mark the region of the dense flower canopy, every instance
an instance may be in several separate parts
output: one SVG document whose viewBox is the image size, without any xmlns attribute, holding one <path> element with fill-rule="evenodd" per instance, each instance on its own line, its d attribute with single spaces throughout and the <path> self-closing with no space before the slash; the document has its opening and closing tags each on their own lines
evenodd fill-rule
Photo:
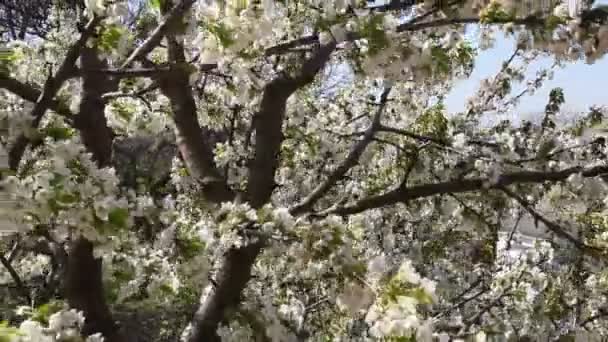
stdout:
<svg viewBox="0 0 608 342">
<path fill-rule="evenodd" d="M 128 0 L 36 1 L 31 13 L 16 0 L 0 4 L 0 108 L 1 142 L 9 155 L 9 166 L 2 174 L 2 190 L 11 196 L 10 206 L 1 210 L 13 229 L 0 234 L 0 341 L 190 341 L 411 341 L 592 339 L 608 336 L 608 195 L 605 128 L 606 110 L 593 106 L 571 123 L 559 119 L 566 96 L 561 88 L 552 89 L 539 122 L 516 123 L 485 119 L 510 110 L 550 79 L 554 69 L 575 61 L 595 62 L 608 51 L 608 12 L 589 1 L 469 0 L 380 1 L 338 0 Z M 470 76 L 477 51 L 491 46 L 498 31 L 515 37 L 517 44 L 496 75 L 482 82 L 462 113 L 448 113 L 442 101 L 456 80 Z M 551 57 L 555 63 L 528 80 L 527 65 L 540 56 Z M 479 36 L 464 38 L 466 24 L 479 25 Z"/>
</svg>

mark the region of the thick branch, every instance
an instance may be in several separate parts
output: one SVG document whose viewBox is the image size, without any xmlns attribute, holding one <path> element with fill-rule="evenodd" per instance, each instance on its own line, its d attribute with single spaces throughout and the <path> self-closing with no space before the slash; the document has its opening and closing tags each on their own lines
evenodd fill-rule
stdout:
<svg viewBox="0 0 608 342">
<path fill-rule="evenodd" d="M 274 177 L 279 161 L 278 155 L 283 139 L 282 129 L 287 99 L 297 90 L 311 83 L 319 70 L 323 68 L 336 47 L 337 42 L 333 41 L 321 47 L 311 59 L 305 62 L 298 74 L 293 77 L 285 76 L 278 77 L 266 85 L 259 111 L 256 115 L 254 122 L 254 129 L 256 136 L 255 156 L 249 168 L 248 190 L 248 198 L 253 207 L 259 207 L 268 201 L 275 187 Z"/>
<path fill-rule="evenodd" d="M 250 170 L 248 193 L 250 204 L 255 207 L 260 207 L 269 200 L 274 186 L 274 176 L 278 163 L 278 153 L 283 140 L 282 127 L 287 99 L 298 89 L 312 82 L 316 74 L 324 67 L 336 46 L 336 42 L 332 42 L 327 45 L 321 47 L 313 57 L 305 63 L 294 77 L 282 76 L 272 81 L 266 86 L 260 110 L 257 115 L 255 127 L 256 133 L 256 154 Z M 240 248 L 231 248 L 223 257 L 213 287 L 209 288 L 191 323 L 191 329 L 184 341 L 191 342 L 210 342 L 221 341 L 216 332 L 218 326 L 226 317 L 227 311 L 238 306 L 240 299 L 240 295 L 250 278 L 252 267 L 263 246 L 263 241 Z"/>
<path fill-rule="evenodd" d="M 210 130 L 202 128 L 198 121 L 197 108 L 192 89 L 189 83 L 189 71 L 182 67 L 186 64 L 183 46 L 173 37 L 168 37 L 169 60 L 175 66 L 171 73 L 159 79 L 161 90 L 170 100 L 176 129 L 176 137 L 178 148 L 191 174 L 203 184 L 203 193 L 206 199 L 215 203 L 230 201 L 234 198 L 235 194 L 229 187 L 216 166 L 213 157 L 212 146 L 210 146 Z"/>
<path fill-rule="evenodd" d="M 581 173 L 583 177 L 589 178 L 598 176 L 608 173 L 608 166 L 598 166 L 590 168 L 575 167 L 557 171 L 539 172 L 541 171 L 523 171 L 503 174 L 495 181 L 489 178 L 476 178 L 460 180 L 455 180 L 409 187 L 399 187 L 384 194 L 367 198 L 350 205 L 337 208 L 329 212 L 334 214 L 343 215 L 353 214 L 372 209 L 384 207 L 420 198 L 444 194 L 468 192 L 492 189 L 499 189 L 513 184 L 526 183 L 539 183 L 565 181 L 570 175 Z"/>
<path fill-rule="evenodd" d="M 88 151 L 92 153 L 93 158 L 97 163 L 99 167 L 103 167 L 110 166 L 111 162 L 112 144 L 112 131 L 108 126 L 104 111 L 105 101 L 102 97 L 105 93 L 118 89 L 118 81 L 110 79 L 103 74 L 89 73 L 83 75 L 83 92 L 82 99 L 79 106 L 79 113 L 75 117 L 75 126 L 79 131 L 81 135 L 83 143 Z M 97 50 L 92 48 L 84 48 L 82 52 L 81 63 L 85 68 L 98 68 L 106 66 L 107 63 L 98 59 Z"/>
<path fill-rule="evenodd" d="M 45 83 L 42 92 L 39 96 L 31 113 L 33 127 L 37 127 L 47 109 L 52 105 L 54 97 L 64 83 L 70 76 L 74 68 L 75 63 L 80 55 L 80 51 L 85 45 L 88 39 L 93 33 L 97 25 L 101 19 L 99 17 L 95 17 L 89 21 L 80 37 L 69 49 L 63 62 L 54 76 L 50 76 Z M 9 151 L 9 167 L 14 170 L 17 169 L 22 156 L 29 141 L 24 135 L 21 135 Z"/>
<path fill-rule="evenodd" d="M 85 325 L 82 332 L 86 335 L 101 332 L 107 342 L 126 342 L 121 336 L 116 325 L 113 320 L 109 309 L 104 299 L 104 295 L 102 283 L 102 260 L 93 258 L 93 247 L 92 243 L 83 238 L 79 238 L 70 243 L 68 254 L 66 276 L 63 289 L 66 294 L 69 306 L 83 311 L 86 318 Z"/>
<path fill-rule="evenodd" d="M 5 74 L 0 73 L 0 87 L 9 91 L 29 102 L 37 102 L 37 101 L 41 94 L 40 90 L 31 85 L 19 81 Z M 58 114 L 67 118 L 71 118 L 73 114 L 67 106 L 56 100 L 52 100 L 49 104 L 48 108 L 54 111 Z"/>
<path fill-rule="evenodd" d="M 63 291 L 70 306 L 82 311 L 86 319 L 83 334 L 87 335 L 100 332 L 108 342 L 121 342 L 125 341 L 119 332 L 106 303 L 102 279 L 102 260 L 94 257 L 93 252 L 93 244 L 81 236 L 69 243 L 69 248 L 67 254 L 67 268 L 65 274 Z M 116 90 L 119 83 L 101 74 L 92 74 L 84 73 L 83 78 L 83 91 L 78 114 L 75 118 L 75 127 L 79 130 L 83 143 L 99 167 L 107 167 L 111 165 L 112 159 L 112 133 L 108 126 L 104 111 L 105 103 L 101 96 L 105 93 Z M 106 67 L 108 63 L 98 58 L 96 49 L 87 47 L 81 50 L 81 63 L 84 69 Z"/>
<path fill-rule="evenodd" d="M 299 214 L 310 210 L 318 200 L 322 198 L 339 180 L 341 180 L 348 171 L 357 164 L 360 157 L 367 147 L 373 140 L 375 133 L 381 127 L 380 118 L 386 104 L 386 102 L 391 88 L 386 88 L 381 95 L 380 105 L 369 128 L 364 133 L 363 138 L 354 145 L 345 160 L 329 175 L 327 179 L 313 190 L 305 199 L 290 210 L 294 214 Z"/>
</svg>

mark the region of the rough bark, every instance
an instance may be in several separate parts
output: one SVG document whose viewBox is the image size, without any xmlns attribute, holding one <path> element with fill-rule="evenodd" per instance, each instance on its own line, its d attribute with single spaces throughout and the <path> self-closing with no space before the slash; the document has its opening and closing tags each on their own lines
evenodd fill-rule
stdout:
<svg viewBox="0 0 608 342">
<path fill-rule="evenodd" d="M 370 125 L 363 135 L 362 139 L 358 141 L 354 145 L 347 156 L 328 176 L 324 181 L 320 184 L 305 198 L 295 206 L 289 210 L 294 215 L 299 215 L 312 209 L 316 202 L 322 198 L 328 191 L 334 187 L 336 183 L 343 179 L 347 172 L 357 164 L 361 155 L 363 154 L 367 147 L 372 141 L 376 132 L 381 126 L 381 116 L 387 101 L 391 88 L 386 88 L 381 95 L 380 107 L 376 112 Z"/>
<path fill-rule="evenodd" d="M 339 215 L 351 215 L 372 209 L 385 207 L 399 203 L 403 203 L 420 198 L 438 195 L 497 189 L 499 190 L 510 185 L 524 183 L 537 183 L 565 181 L 570 176 L 578 173 L 587 178 L 596 177 L 608 174 L 608 166 L 598 166 L 589 168 L 575 167 L 562 170 L 542 172 L 543 171 L 524 171 L 508 173 L 503 174 L 495 180 L 485 177 L 453 180 L 442 182 L 419 185 L 411 187 L 401 186 L 384 194 L 366 198 L 352 204 L 337 208 L 327 213 L 331 213 Z"/>
<path fill-rule="evenodd" d="M 104 293 L 102 279 L 102 261 L 93 257 L 93 244 L 82 237 L 70 243 L 68 254 L 67 266 L 65 275 L 64 290 L 69 306 L 83 311 L 86 320 L 82 331 L 83 335 L 89 335 L 98 332 L 102 333 L 106 342 L 125 342 L 112 318 L 110 311 L 104 299 Z"/>
<path fill-rule="evenodd" d="M 261 105 L 255 121 L 254 128 L 256 136 L 255 156 L 249 169 L 247 198 L 252 207 L 257 208 L 262 206 L 269 201 L 275 185 L 274 181 L 275 173 L 279 163 L 279 153 L 283 138 L 282 127 L 284 119 L 287 99 L 297 90 L 311 83 L 319 71 L 325 66 L 336 46 L 334 41 L 320 48 L 311 59 L 306 61 L 294 76 L 283 75 L 270 82 L 265 88 Z M 185 340 L 189 342 L 214 342 L 220 340 L 216 332 L 220 323 L 226 319 L 227 315 L 238 307 L 241 294 L 250 278 L 253 265 L 264 245 L 263 240 L 240 248 L 232 248 L 223 256 L 212 288 L 207 292 L 191 323 L 191 329 Z"/>
<path fill-rule="evenodd" d="M 93 252 L 93 243 L 81 237 L 70 243 L 67 253 L 67 265 L 64 282 L 64 295 L 70 306 L 83 312 L 86 319 L 82 334 L 87 335 L 99 332 L 104 336 L 106 342 L 121 342 L 125 341 L 112 318 L 111 312 L 106 304 L 102 278 L 102 260 L 94 257 Z M 79 130 L 83 143 L 99 167 L 110 166 L 112 158 L 112 135 L 107 123 L 104 113 L 104 102 L 101 95 L 117 88 L 117 83 L 100 74 L 83 74 L 83 92 L 78 114 L 75 118 L 75 127 Z M 83 48 L 81 55 L 81 64 L 86 68 L 98 68 L 106 66 L 105 62 L 98 59 L 96 50 L 91 48 Z"/>
<path fill-rule="evenodd" d="M 159 79 L 161 90 L 170 100 L 176 131 L 176 140 L 178 148 L 190 173 L 201 182 L 204 197 L 210 202 L 218 203 L 232 200 L 235 195 L 217 168 L 213 159 L 212 145 L 210 146 L 210 139 L 211 132 L 201 126 L 198 120 L 197 108 L 192 89 L 189 83 L 189 73 L 185 67 L 186 63 L 183 47 L 175 38 L 169 36 L 168 41 L 169 58 L 174 66 L 174 71 Z"/>
<path fill-rule="evenodd" d="M 32 118 L 32 127 L 37 127 L 47 109 L 53 104 L 55 95 L 70 76 L 75 67 L 75 61 L 79 58 L 81 50 L 85 45 L 88 39 L 93 33 L 101 18 L 95 17 L 89 21 L 78 40 L 70 47 L 64 60 L 55 75 L 49 76 L 30 114 Z M 17 170 L 19 164 L 29 142 L 29 139 L 22 134 L 10 149 L 9 154 L 9 167 L 13 170 Z"/>
<path fill-rule="evenodd" d="M 112 144 L 112 132 L 108 126 L 104 112 L 105 102 L 102 98 L 103 94 L 117 89 L 117 83 L 102 74 L 84 74 L 82 78 L 83 80 L 83 87 L 82 98 L 79 107 L 79 113 L 75 116 L 74 125 L 80 132 L 83 143 L 89 152 L 91 152 L 93 158 L 100 167 L 110 166 L 111 162 Z M 81 63 L 83 67 L 92 69 L 105 67 L 106 63 L 98 59 L 96 50 L 90 48 L 86 48 L 82 50 Z"/>
<path fill-rule="evenodd" d="M 35 103 L 41 95 L 41 91 L 33 85 L 27 84 L 13 78 L 7 75 L 0 73 L 0 87 L 13 93 L 27 101 Z M 49 109 L 66 118 L 71 118 L 73 114 L 70 111 L 66 105 L 56 100 L 54 100 L 49 103 Z"/>
</svg>

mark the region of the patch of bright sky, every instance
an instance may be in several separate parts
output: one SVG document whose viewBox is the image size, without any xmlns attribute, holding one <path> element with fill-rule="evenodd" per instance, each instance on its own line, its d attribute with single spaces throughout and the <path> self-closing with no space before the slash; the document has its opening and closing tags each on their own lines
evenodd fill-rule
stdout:
<svg viewBox="0 0 608 342">
<path fill-rule="evenodd" d="M 562 108 L 564 120 L 573 119 L 579 113 L 587 111 L 591 105 L 608 105 L 608 57 L 605 56 L 591 65 L 586 64 L 584 60 L 566 63 L 563 67 L 554 69 L 554 77 L 544 82 L 543 86 L 532 95 L 523 96 L 516 107 L 512 111 L 498 117 L 492 115 L 492 121 L 496 120 L 509 119 L 514 123 L 518 123 L 523 120 L 537 121 L 542 115 L 551 89 L 558 87 L 563 88 L 566 102 Z M 456 113 L 464 111 L 467 98 L 475 93 L 483 79 L 493 76 L 499 71 L 503 62 L 513 53 L 515 46 L 515 39 L 497 31 L 495 37 L 495 41 L 492 48 L 485 50 L 479 50 L 474 69 L 469 78 L 456 81 L 452 89 L 443 100 L 449 113 Z M 349 82 L 353 76 L 349 66 L 345 63 L 336 65 L 326 71 L 327 85 L 321 94 L 330 96 L 342 84 Z M 528 67 L 526 74 L 528 79 L 532 79 L 539 70 L 550 67 L 554 59 L 550 56 L 540 57 Z M 478 25 L 469 25 L 466 30 L 465 38 L 476 44 Z M 525 83 L 513 85 L 514 93 L 518 93 L 525 88 Z M 594 6 L 608 5 L 608 0 L 596 0 Z M 383 4 L 383 0 L 368 1 L 371 7 Z M 407 16 L 401 19 L 406 21 Z"/>
<path fill-rule="evenodd" d="M 539 117 L 538 113 L 543 112 L 551 89 L 558 87 L 564 88 L 565 99 L 564 112 L 573 113 L 586 111 L 591 105 L 608 105 L 608 58 L 605 56 L 593 64 L 586 64 L 584 60 L 568 63 L 564 67 L 555 69 L 554 77 L 544 83 L 542 88 L 532 95 L 522 97 L 518 105 L 509 113 L 504 115 L 514 122 L 525 120 L 533 120 Z M 452 113 L 460 112 L 464 110 L 467 98 L 475 93 L 481 81 L 496 74 L 500 70 L 502 63 L 513 53 L 515 46 L 515 41 L 513 37 L 507 37 L 498 31 L 493 48 L 483 51 L 479 51 L 474 70 L 469 78 L 456 82 L 452 90 L 445 99 L 447 110 Z M 540 69 L 549 67 L 553 62 L 552 57 L 542 57 L 530 65 L 527 74 L 528 78 L 533 78 Z M 467 38 L 474 41 L 476 34 L 476 26 L 472 25 L 467 28 Z M 525 83 L 513 87 L 516 93 L 525 87 Z M 595 5 L 608 5 L 608 0 L 596 1 Z"/>
</svg>

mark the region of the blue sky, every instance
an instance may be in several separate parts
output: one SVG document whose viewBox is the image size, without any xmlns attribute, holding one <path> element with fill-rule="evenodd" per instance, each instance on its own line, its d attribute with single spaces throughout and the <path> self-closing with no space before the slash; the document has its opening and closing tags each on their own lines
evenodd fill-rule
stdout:
<svg viewBox="0 0 608 342">
<path fill-rule="evenodd" d="M 566 102 L 563 108 L 568 111 L 584 111 L 592 105 L 608 105 L 608 58 L 604 57 L 590 66 L 583 61 L 567 64 L 562 68 L 555 69 L 554 78 L 545 82 L 542 88 L 533 95 L 523 97 L 514 112 L 524 116 L 543 111 L 551 88 L 560 87 L 564 89 Z M 497 33 L 494 48 L 480 52 L 476 60 L 476 66 L 470 78 L 457 82 L 454 88 L 445 100 L 448 112 L 458 112 L 464 109 L 466 99 L 475 92 L 481 80 L 496 74 L 500 68 L 502 63 L 514 51 L 515 43 L 514 39 Z M 533 78 L 537 70 L 551 65 L 552 61 L 551 57 L 542 57 L 530 65 L 528 73 L 529 78 Z M 515 91 L 523 89 L 524 85 L 514 86 Z"/>
</svg>

